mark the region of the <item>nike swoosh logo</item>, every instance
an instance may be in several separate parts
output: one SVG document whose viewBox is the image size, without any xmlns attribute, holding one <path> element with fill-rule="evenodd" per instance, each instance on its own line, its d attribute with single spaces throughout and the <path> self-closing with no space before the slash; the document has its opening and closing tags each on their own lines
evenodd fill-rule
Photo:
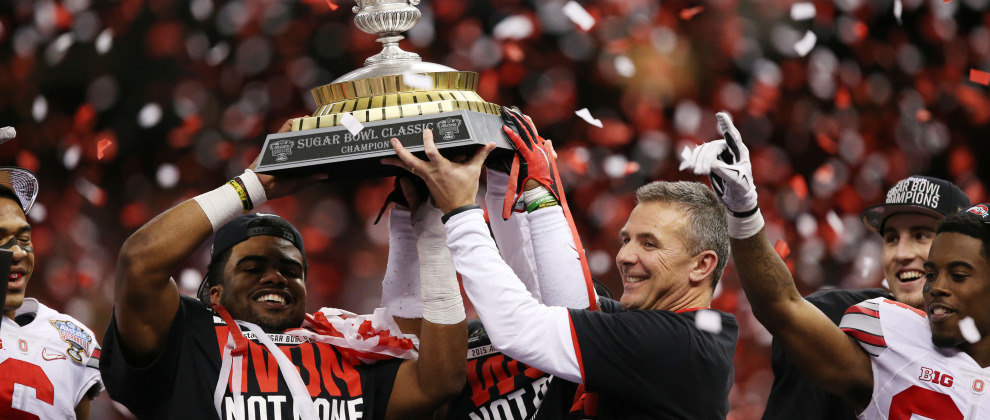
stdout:
<svg viewBox="0 0 990 420">
<path fill-rule="evenodd" d="M 66 359 L 66 356 L 62 354 L 53 352 L 52 353 L 48 352 L 47 348 L 43 348 L 42 356 L 44 360 L 49 361 L 62 359 Z"/>
</svg>

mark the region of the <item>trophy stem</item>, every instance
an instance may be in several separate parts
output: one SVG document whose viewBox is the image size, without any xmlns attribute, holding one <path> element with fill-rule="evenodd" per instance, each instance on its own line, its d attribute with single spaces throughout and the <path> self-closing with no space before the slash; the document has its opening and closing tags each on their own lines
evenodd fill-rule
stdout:
<svg viewBox="0 0 990 420">
<path fill-rule="evenodd" d="M 369 66 L 380 63 L 395 62 L 406 62 L 413 61 L 417 62 L 421 61 L 421 57 L 415 53 L 402 50 L 398 43 L 405 37 L 396 33 L 384 34 L 376 40 L 384 45 L 381 52 L 366 59 L 365 66 Z"/>
</svg>

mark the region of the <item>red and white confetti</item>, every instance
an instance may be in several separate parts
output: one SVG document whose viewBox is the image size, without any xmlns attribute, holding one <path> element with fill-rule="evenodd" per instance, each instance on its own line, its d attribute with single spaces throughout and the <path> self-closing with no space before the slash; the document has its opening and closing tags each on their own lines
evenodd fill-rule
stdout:
<svg viewBox="0 0 990 420">
<path fill-rule="evenodd" d="M 583 108 L 575 112 L 576 115 L 585 121 L 590 124 L 598 127 L 603 129 L 603 125 L 600 119 L 593 118 L 590 112 L 587 108 Z"/>
</svg>

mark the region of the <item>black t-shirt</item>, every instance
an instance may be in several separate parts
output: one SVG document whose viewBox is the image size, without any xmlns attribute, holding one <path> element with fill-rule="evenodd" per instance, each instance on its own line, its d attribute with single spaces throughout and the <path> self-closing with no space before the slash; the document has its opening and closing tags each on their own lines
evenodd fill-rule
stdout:
<svg viewBox="0 0 990 420">
<path fill-rule="evenodd" d="M 452 420 L 470 419 L 537 420 L 563 419 L 573 401 L 577 385 L 538 370 L 504 355 L 493 346 L 481 322 L 476 320 L 468 320 L 467 382 L 461 393 L 449 405 L 447 419 Z"/>
<path fill-rule="evenodd" d="M 226 344 L 229 331 L 226 324 L 210 309 L 195 299 L 181 297 L 180 306 L 158 358 L 146 367 L 132 367 L 125 359 L 121 351 L 116 324 L 112 320 L 104 338 L 104 350 L 100 362 L 100 370 L 110 397 L 124 405 L 140 419 L 218 419 L 213 400 L 221 369 L 221 349 Z M 298 368 L 321 418 L 348 419 L 383 419 L 400 361 L 396 360 L 367 365 L 351 363 L 334 347 L 326 344 L 306 342 L 285 334 L 268 334 L 272 340 Z M 242 404 L 236 404 L 229 383 L 223 398 L 223 418 L 231 418 L 229 410 L 241 411 L 243 418 L 294 419 L 292 396 L 273 356 L 245 329 L 244 336 L 249 339 L 249 352 L 243 357 Z"/>
<path fill-rule="evenodd" d="M 855 410 L 844 402 L 839 396 L 825 392 L 808 382 L 796 366 L 791 363 L 779 342 L 773 339 L 771 365 L 775 377 L 763 416 L 763 420 L 806 419 L 836 420 L 847 419 L 851 420 L 856 419 Z M 834 324 L 838 325 L 843 315 L 848 308 L 863 301 L 877 297 L 894 298 L 888 292 L 882 289 L 842 290 L 820 290 L 805 299 L 820 309 Z"/>
<path fill-rule="evenodd" d="M 600 299 L 601 312 L 569 310 L 587 393 L 597 393 L 597 413 L 589 413 L 587 404 L 583 417 L 596 417 L 600 419 L 724 419 L 728 413 L 728 395 L 733 382 L 733 359 L 739 327 L 733 315 L 715 311 L 721 318 L 722 330 L 716 334 L 697 328 L 695 320 L 698 311 L 626 311 L 614 300 Z"/>
</svg>

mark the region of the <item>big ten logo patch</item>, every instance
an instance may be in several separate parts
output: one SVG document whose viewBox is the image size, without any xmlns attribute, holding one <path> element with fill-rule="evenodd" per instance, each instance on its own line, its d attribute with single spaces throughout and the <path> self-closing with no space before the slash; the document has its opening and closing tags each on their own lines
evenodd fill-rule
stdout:
<svg viewBox="0 0 990 420">
<path fill-rule="evenodd" d="M 946 387 L 952 387 L 954 380 L 953 376 L 925 367 L 921 367 L 921 373 L 919 377 L 920 380 L 929 382 Z"/>
<path fill-rule="evenodd" d="M 544 375 L 544 373 L 534 368 L 527 366 L 516 360 L 507 357 L 502 354 L 497 354 L 487 358 L 483 357 L 470 360 L 467 365 L 468 381 L 472 389 L 472 401 L 479 406 L 493 399 L 509 393 L 517 388 L 516 377 L 521 376 L 529 379 L 523 379 L 523 382 L 528 382 Z"/>
<path fill-rule="evenodd" d="M 50 323 L 58 332 L 61 339 L 70 345 L 66 352 L 70 358 L 79 363 L 83 363 L 83 359 L 89 356 L 90 346 L 92 342 L 92 337 L 83 329 L 70 321 L 62 320 L 51 320 Z"/>
</svg>

